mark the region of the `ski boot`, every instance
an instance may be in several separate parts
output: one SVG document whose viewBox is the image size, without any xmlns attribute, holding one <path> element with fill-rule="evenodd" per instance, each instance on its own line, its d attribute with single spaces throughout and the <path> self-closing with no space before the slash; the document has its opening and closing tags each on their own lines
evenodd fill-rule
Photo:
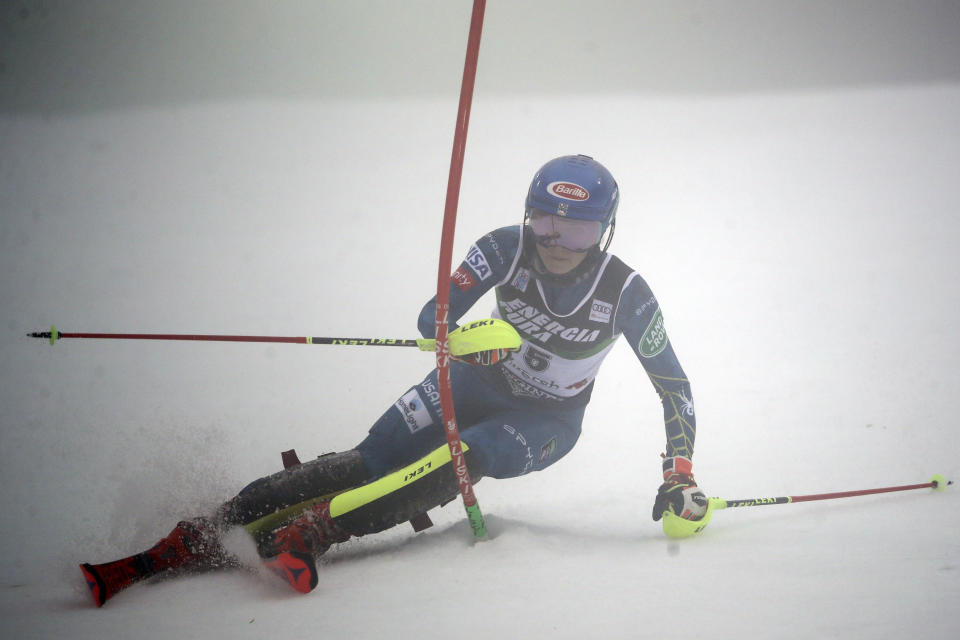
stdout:
<svg viewBox="0 0 960 640">
<path fill-rule="evenodd" d="M 121 590 L 137 582 L 169 570 L 195 568 L 212 568 L 229 564 L 229 558 L 219 543 L 219 532 L 210 520 L 202 517 L 187 521 L 182 521 L 165 537 L 147 551 L 114 561 L 95 565 L 84 563 L 80 567 L 98 608 Z"/>
<path fill-rule="evenodd" d="M 302 515 L 274 533 L 259 549 L 264 565 L 285 579 L 296 590 L 301 593 L 308 593 L 316 587 L 318 580 L 316 558 L 323 554 L 333 543 L 345 541 L 351 537 L 331 519 L 328 502 L 322 502 L 312 506 Z"/>
</svg>

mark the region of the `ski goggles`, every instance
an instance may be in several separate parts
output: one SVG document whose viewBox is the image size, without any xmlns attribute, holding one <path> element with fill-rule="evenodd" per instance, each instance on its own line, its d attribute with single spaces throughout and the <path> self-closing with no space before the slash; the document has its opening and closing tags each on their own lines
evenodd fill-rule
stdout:
<svg viewBox="0 0 960 640">
<path fill-rule="evenodd" d="M 584 252 L 599 243 L 603 230 L 603 224 L 598 221 L 590 221 L 568 218 L 548 213 L 538 209 L 531 209 L 528 218 L 528 224 L 536 238 L 537 243 L 545 247 L 560 246 L 574 252 Z"/>
</svg>

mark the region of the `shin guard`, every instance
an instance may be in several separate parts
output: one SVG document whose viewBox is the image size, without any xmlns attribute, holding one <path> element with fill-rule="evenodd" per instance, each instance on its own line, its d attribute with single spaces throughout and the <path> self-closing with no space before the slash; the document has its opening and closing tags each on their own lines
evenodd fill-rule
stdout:
<svg viewBox="0 0 960 640">
<path fill-rule="evenodd" d="M 222 525 L 246 525 L 268 518 L 269 522 L 260 523 L 256 529 L 269 528 L 301 513 L 311 502 L 328 501 L 339 492 L 358 486 L 369 479 L 362 457 L 355 449 L 344 452 L 328 454 L 307 462 L 293 466 L 255 481 L 246 487 L 235 497 L 220 507 L 217 517 Z"/>
<path fill-rule="evenodd" d="M 302 593 L 309 593 L 318 583 L 316 560 L 333 543 L 384 530 L 411 519 L 417 520 L 431 508 L 444 504 L 454 498 L 458 492 L 457 481 L 448 446 L 444 445 L 408 466 L 379 479 L 335 495 L 330 501 L 311 505 L 299 518 L 261 538 L 258 546 L 266 566 L 282 577 L 296 590 Z M 483 476 L 479 459 L 463 444 L 465 458 L 471 476 L 478 480 Z"/>
<path fill-rule="evenodd" d="M 448 446 L 443 445 L 426 456 L 403 468 L 372 482 L 337 495 L 330 501 L 330 514 L 336 524 L 351 535 L 358 536 L 381 531 L 416 517 L 455 498 L 459 490 Z M 463 443 L 464 453 L 470 476 L 477 482 L 484 473 L 479 458 Z"/>
</svg>

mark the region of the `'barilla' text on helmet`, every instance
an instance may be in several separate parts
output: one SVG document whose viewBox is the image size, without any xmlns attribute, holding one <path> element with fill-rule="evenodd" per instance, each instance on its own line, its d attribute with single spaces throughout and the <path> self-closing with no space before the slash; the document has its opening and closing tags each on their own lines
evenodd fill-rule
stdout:
<svg viewBox="0 0 960 640">
<path fill-rule="evenodd" d="M 572 155 L 555 158 L 543 165 L 535 175 L 528 190 L 525 207 L 528 215 L 533 208 L 552 214 L 576 219 L 602 222 L 605 229 L 614 223 L 619 197 L 618 186 L 612 175 L 603 165 L 586 155 Z"/>
</svg>

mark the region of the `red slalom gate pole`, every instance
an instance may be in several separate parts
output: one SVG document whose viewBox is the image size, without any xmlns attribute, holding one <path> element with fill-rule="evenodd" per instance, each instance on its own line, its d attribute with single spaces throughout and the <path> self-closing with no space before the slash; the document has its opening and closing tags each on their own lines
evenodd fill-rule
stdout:
<svg viewBox="0 0 960 640">
<path fill-rule="evenodd" d="M 468 39 L 447 188 L 439 260 L 435 324 L 436 330 L 436 354 L 439 392 L 445 433 L 460 492 L 474 536 L 479 540 L 487 537 L 486 526 L 475 495 L 467 467 L 453 405 L 450 376 L 450 355 L 448 335 L 450 274 L 452 266 L 452 251 L 467 132 L 473 93 L 485 6 L 485 0 L 474 0 Z"/>
</svg>

